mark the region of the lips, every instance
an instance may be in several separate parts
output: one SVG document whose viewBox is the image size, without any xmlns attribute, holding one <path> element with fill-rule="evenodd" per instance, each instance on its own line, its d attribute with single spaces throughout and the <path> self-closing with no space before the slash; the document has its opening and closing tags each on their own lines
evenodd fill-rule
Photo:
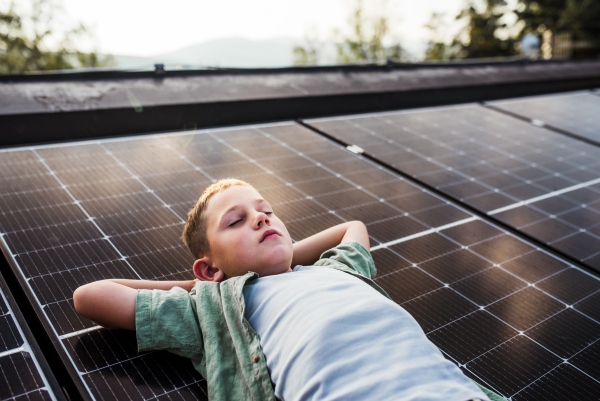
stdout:
<svg viewBox="0 0 600 401">
<path fill-rule="evenodd" d="M 268 229 L 270 230 L 267 230 L 263 233 L 259 242 L 261 243 L 268 237 L 272 235 L 276 235 L 278 236 L 280 235 L 277 231 L 273 229 Z"/>
</svg>

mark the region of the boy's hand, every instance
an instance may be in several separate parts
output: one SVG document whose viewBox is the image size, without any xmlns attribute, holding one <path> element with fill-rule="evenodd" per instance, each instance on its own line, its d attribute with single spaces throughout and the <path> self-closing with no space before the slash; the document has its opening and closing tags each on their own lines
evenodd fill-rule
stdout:
<svg viewBox="0 0 600 401">
<path fill-rule="evenodd" d="M 107 328 L 114 328 L 135 330 L 135 313 L 137 294 L 137 289 L 152 289 L 169 290 L 177 285 L 189 292 L 195 285 L 198 280 L 182 281 L 157 281 L 113 279 L 97 281 L 80 287 L 73 294 L 74 305 L 77 312 L 82 315 Z"/>
<path fill-rule="evenodd" d="M 370 249 L 370 244 L 366 226 L 361 221 L 352 221 L 337 225 L 298 242 L 293 244 L 294 248 L 292 263 L 292 268 L 297 265 L 310 265 L 315 263 L 323 252 L 336 246 L 343 242 L 355 241 L 358 242 L 368 250 Z"/>
</svg>

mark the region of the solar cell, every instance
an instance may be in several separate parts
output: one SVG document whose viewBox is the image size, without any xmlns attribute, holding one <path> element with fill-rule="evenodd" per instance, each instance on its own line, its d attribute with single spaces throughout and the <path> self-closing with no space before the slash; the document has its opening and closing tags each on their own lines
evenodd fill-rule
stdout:
<svg viewBox="0 0 600 401">
<path fill-rule="evenodd" d="M 106 330 L 79 316 L 73 311 L 72 292 L 78 285 L 102 278 L 191 279 L 192 258 L 179 239 L 185 215 L 207 183 L 233 175 L 251 182 L 273 205 L 296 241 L 337 223 L 359 218 L 367 224 L 379 274 L 375 280 L 400 304 L 413 314 L 433 342 L 471 377 L 508 397 L 519 394 L 545 375 L 558 373 L 552 363 L 562 352 L 590 359 L 598 351 L 590 346 L 600 338 L 600 331 L 594 331 L 600 304 L 597 278 L 547 253 L 405 179 L 293 123 L 269 125 L 16 149 L 0 152 L 0 165 L 9 165 L 21 186 L 0 186 L 0 198 L 12 199 L 0 213 L 4 250 L 15 271 L 27 279 L 27 291 L 53 327 L 64 363 L 70 364 L 87 390 L 87 399 L 205 399 L 205 382 L 186 360 L 165 352 L 137 353 L 134 333 Z M 560 334 L 578 335 L 563 324 L 586 328 L 573 344 L 560 349 Z M 506 374 L 494 374 L 494 368 L 523 371 L 520 379 L 507 382 Z M 598 378 L 594 364 L 582 362 L 578 372 Z M 575 303 L 572 291 L 585 279 L 590 282 Z M 14 213 L 20 213 L 29 224 L 15 225 Z M 31 203 L 30 198 L 44 196 L 52 188 L 54 196 Z M 520 308 L 516 315 L 509 306 L 516 302 Z M 41 176 L 48 183 L 36 189 Z M 38 162 L 45 170 L 28 166 Z M 42 227 L 34 226 L 39 214 Z M 20 165 L 27 165 L 20 176 Z"/>
<path fill-rule="evenodd" d="M 14 400 L 28 399 L 33 400 L 61 400 L 65 398 L 60 394 L 56 394 L 54 389 L 59 388 L 55 381 L 54 377 L 47 377 L 40 364 L 46 364 L 45 360 L 40 361 L 31 348 L 38 345 L 32 344 L 27 340 L 24 332 L 29 329 L 20 325 L 17 319 L 18 310 L 13 310 L 9 301 L 10 294 L 2 276 L 0 277 L 0 399 L 5 400 L 9 399 Z"/>
<path fill-rule="evenodd" d="M 542 96 L 489 102 L 488 104 L 499 109 L 530 120 L 532 124 L 540 126 L 547 125 L 560 130 L 600 145 L 600 116 L 597 112 L 600 108 L 600 98 L 589 92 L 577 92 L 565 94 Z"/>
<path fill-rule="evenodd" d="M 348 144 L 360 146 L 370 155 L 402 172 L 523 232 L 545 244 L 592 268 L 600 270 L 600 148 L 478 105 L 464 105 L 429 109 L 310 120 L 306 122 L 319 130 Z M 585 107 L 600 111 L 600 100 Z M 593 95 L 576 95 L 587 99 Z"/>
</svg>

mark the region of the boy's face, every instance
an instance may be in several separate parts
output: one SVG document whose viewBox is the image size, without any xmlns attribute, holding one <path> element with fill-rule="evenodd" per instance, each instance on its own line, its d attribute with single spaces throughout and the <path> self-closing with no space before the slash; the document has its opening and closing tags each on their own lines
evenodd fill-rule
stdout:
<svg viewBox="0 0 600 401">
<path fill-rule="evenodd" d="M 211 197 L 205 213 L 207 213 L 207 238 L 210 245 L 209 259 L 213 268 L 217 268 L 225 273 L 226 278 L 244 275 L 249 271 L 257 272 L 261 277 L 291 271 L 291 264 L 293 253 L 293 248 L 291 238 L 285 226 L 279 218 L 275 216 L 271 207 L 254 188 L 244 186 L 232 186 Z"/>
</svg>

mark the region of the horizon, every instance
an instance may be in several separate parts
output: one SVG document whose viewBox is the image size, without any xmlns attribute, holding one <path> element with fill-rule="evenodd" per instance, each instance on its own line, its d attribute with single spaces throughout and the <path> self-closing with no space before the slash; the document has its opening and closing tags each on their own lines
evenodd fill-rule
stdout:
<svg viewBox="0 0 600 401">
<path fill-rule="evenodd" d="M 63 8 L 70 21 L 80 21 L 90 28 L 95 37 L 94 43 L 86 44 L 90 50 L 95 48 L 99 53 L 143 57 L 152 57 L 210 41 L 235 37 L 253 41 L 270 40 L 283 37 L 289 37 L 301 41 L 308 36 L 327 42 L 332 41 L 333 31 L 338 28 L 345 30 L 354 0 L 307 0 L 301 3 L 270 0 L 257 0 L 251 4 L 238 0 L 225 0 L 218 3 L 199 1 L 191 3 L 185 0 L 172 0 L 167 7 L 157 1 L 131 0 L 127 2 L 107 0 L 101 4 L 90 0 L 62 0 Z M 445 13 L 449 24 L 452 25 L 455 16 L 463 5 L 464 0 L 427 0 L 414 4 L 399 0 L 374 0 L 365 2 L 366 11 L 376 14 L 386 10 L 391 26 L 391 36 L 400 43 L 427 42 L 429 31 L 424 27 L 433 12 Z"/>
</svg>

